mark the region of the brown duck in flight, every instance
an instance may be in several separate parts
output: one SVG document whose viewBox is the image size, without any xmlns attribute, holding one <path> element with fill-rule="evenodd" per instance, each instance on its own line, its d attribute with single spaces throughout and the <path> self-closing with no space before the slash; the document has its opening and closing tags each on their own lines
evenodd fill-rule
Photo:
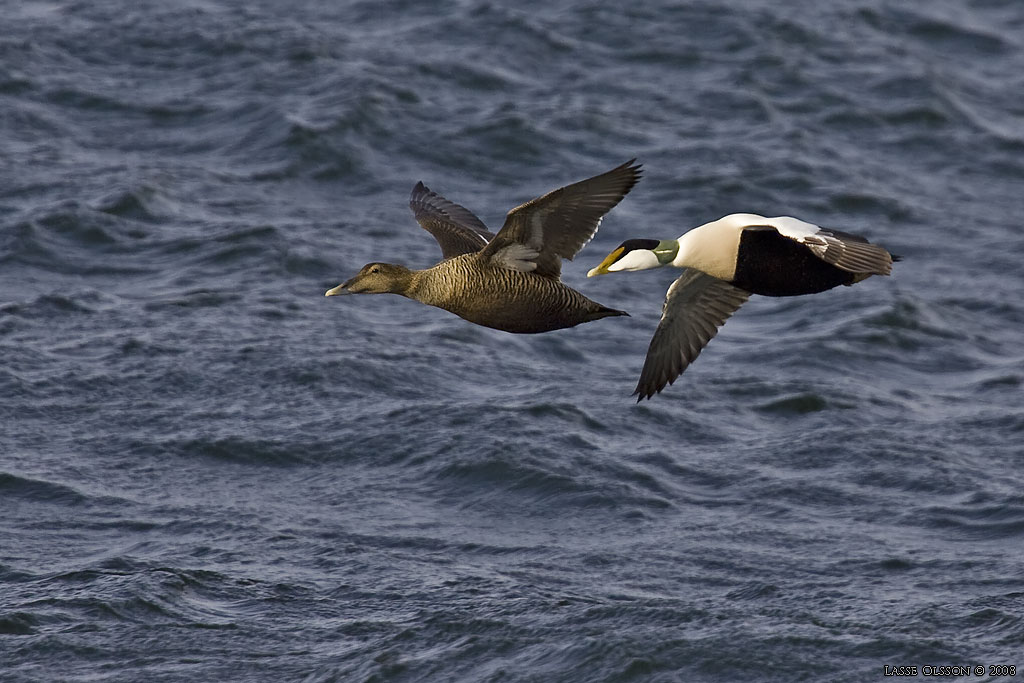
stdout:
<svg viewBox="0 0 1024 683">
<path fill-rule="evenodd" d="M 473 213 L 416 183 L 409 202 L 417 222 L 436 238 L 444 260 L 425 270 L 413 270 L 401 265 L 376 262 L 365 265 L 353 278 L 327 291 L 326 296 L 366 293 L 392 293 L 447 310 L 475 324 L 515 333 L 538 333 L 569 327 L 607 317 L 629 314 L 596 303 L 560 281 L 561 258 L 572 259 L 594 236 L 604 215 L 620 202 L 640 178 L 640 166 L 632 160 L 604 173 L 550 192 L 508 211 L 504 225 L 495 236 Z"/>
</svg>

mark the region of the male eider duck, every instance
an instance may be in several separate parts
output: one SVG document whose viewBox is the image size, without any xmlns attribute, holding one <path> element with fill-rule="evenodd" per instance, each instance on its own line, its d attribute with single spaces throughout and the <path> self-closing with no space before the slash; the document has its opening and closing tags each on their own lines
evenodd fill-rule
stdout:
<svg viewBox="0 0 1024 683">
<path fill-rule="evenodd" d="M 631 160 L 605 173 L 553 191 L 509 211 L 503 226 L 495 236 L 472 212 L 427 189 L 420 181 L 413 189 L 409 204 L 418 223 L 436 238 L 444 260 L 426 270 L 412 270 L 404 266 L 385 263 L 368 263 L 351 279 L 326 292 L 326 296 L 365 293 L 395 293 L 451 312 L 470 322 L 513 333 L 538 333 L 569 327 L 607 317 L 629 314 L 594 302 L 560 281 L 561 258 L 570 259 L 594 236 L 604 215 L 619 203 L 641 177 L 640 165 Z"/>
<path fill-rule="evenodd" d="M 818 293 L 840 285 L 851 285 L 873 275 L 890 275 L 892 263 L 899 259 L 880 246 L 869 243 L 864 237 L 825 228 L 787 216 L 766 218 L 755 214 L 732 214 L 693 229 L 673 240 L 629 239 L 614 250 L 599 265 L 588 272 L 588 277 L 611 272 L 643 270 L 668 265 L 687 269 L 668 289 L 660 322 L 651 341 L 635 394 L 648 399 L 672 382 L 693 362 L 721 325 L 753 294 L 779 297 Z"/>
</svg>

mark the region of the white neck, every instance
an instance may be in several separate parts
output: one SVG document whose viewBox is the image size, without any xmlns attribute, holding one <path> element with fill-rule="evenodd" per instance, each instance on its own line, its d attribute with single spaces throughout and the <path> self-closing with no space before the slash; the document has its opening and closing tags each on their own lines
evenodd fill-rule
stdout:
<svg viewBox="0 0 1024 683">
<path fill-rule="evenodd" d="M 700 226 L 689 231 L 679 238 L 680 249 L 671 264 L 680 268 L 694 268 L 722 280 L 731 281 L 734 277 L 741 233 L 747 221 L 740 219 L 740 215 L 732 215 Z"/>
</svg>

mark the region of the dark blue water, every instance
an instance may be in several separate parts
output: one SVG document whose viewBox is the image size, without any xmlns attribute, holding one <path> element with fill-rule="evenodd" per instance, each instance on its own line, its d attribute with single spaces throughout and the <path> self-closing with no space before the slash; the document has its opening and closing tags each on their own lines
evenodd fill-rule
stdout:
<svg viewBox="0 0 1024 683">
<path fill-rule="evenodd" d="M 227 2 L 24 2 L 4 3 L 0 25 L 0 678 L 4 681 L 857 681 L 882 679 L 887 666 L 1024 664 L 1024 6 L 1016 0 L 647 3 L 632 7 L 571 2 Z M 325 299 L 322 293 L 376 259 L 425 268 L 441 253 L 412 219 L 407 194 L 419 179 L 497 228 L 511 206 L 638 156 L 647 173 L 562 277 L 590 297 L 633 314 L 534 337 L 477 328 L 448 313 L 393 296 Z M 630 397 L 674 271 L 585 278 L 586 270 L 627 237 L 669 238 L 735 210 L 788 215 L 865 235 L 904 257 L 892 276 L 796 300 L 753 298 L 672 388 L 638 407 Z"/>
</svg>

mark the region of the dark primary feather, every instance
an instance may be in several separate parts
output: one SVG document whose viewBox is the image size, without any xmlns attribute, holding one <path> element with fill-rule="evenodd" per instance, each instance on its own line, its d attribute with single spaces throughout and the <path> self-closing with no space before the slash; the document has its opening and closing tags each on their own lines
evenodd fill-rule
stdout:
<svg viewBox="0 0 1024 683">
<path fill-rule="evenodd" d="M 804 244 L 825 246 L 824 253 L 814 248 L 813 253 L 826 262 L 848 272 L 883 275 L 890 275 L 893 258 L 885 248 L 871 243 L 861 236 L 830 229 L 822 229 L 817 234 L 804 239 Z"/>
<path fill-rule="evenodd" d="M 671 384 L 696 358 L 704 347 L 716 334 L 719 327 L 749 298 L 749 293 L 726 282 L 694 269 L 686 269 L 668 290 L 664 304 L 662 317 L 651 341 L 638 384 L 634 392 L 639 401 L 661 391 L 666 384 Z"/>
<path fill-rule="evenodd" d="M 641 168 L 633 159 L 605 173 L 553 191 L 510 210 L 503 226 L 481 254 L 481 258 L 489 258 L 511 243 L 520 243 L 538 252 L 536 274 L 554 278 L 560 277 L 561 259 L 571 259 L 594 236 L 604 215 L 620 202 L 640 178 Z"/>
<path fill-rule="evenodd" d="M 418 182 L 411 193 L 410 206 L 418 223 L 426 230 L 432 234 L 440 246 L 445 259 L 467 253 L 479 252 L 494 236 L 480 219 L 467 209 L 430 190 L 422 182 Z"/>
</svg>

